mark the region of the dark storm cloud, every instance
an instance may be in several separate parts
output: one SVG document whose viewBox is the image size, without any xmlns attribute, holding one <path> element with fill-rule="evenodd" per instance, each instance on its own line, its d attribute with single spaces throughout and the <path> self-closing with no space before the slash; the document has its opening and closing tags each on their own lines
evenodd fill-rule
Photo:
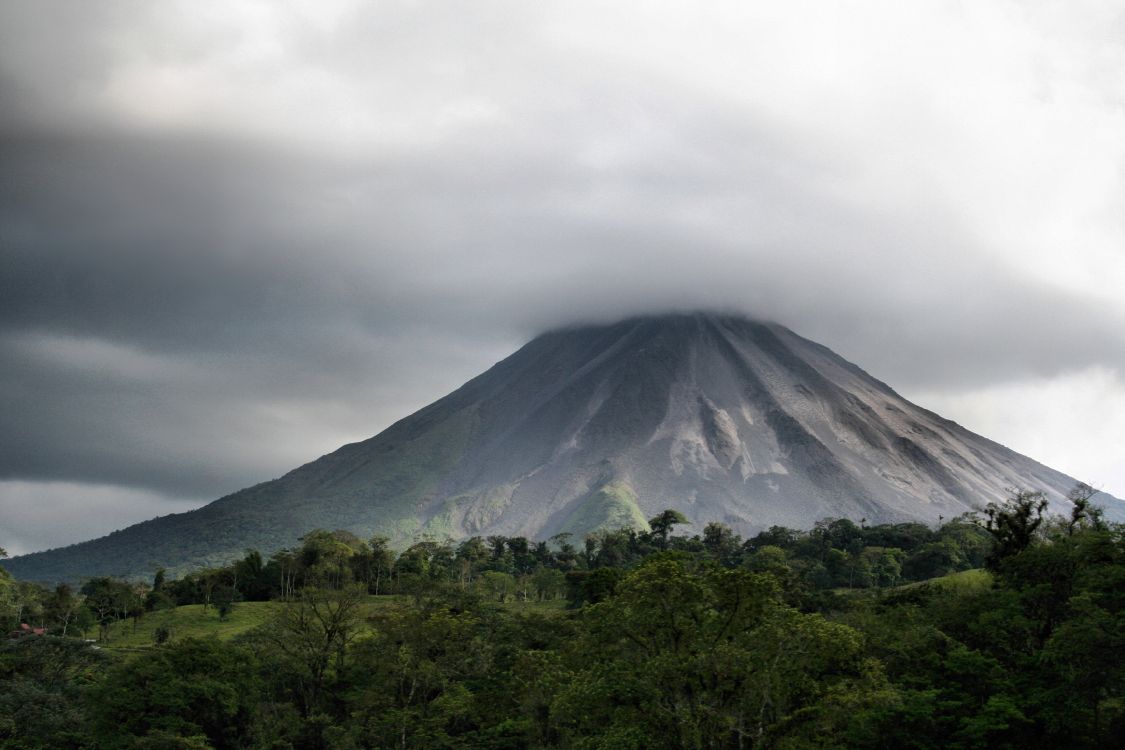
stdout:
<svg viewBox="0 0 1125 750">
<path fill-rule="evenodd" d="M 1125 341 L 1114 310 L 1098 310 L 1082 295 L 1069 295 L 999 271 L 970 251 L 964 231 L 949 225 L 914 235 L 916 216 L 897 219 L 871 217 L 786 180 L 770 159 L 756 152 L 718 164 L 671 163 L 591 175 L 533 153 L 497 148 L 467 157 L 455 148 L 425 164 L 387 161 L 359 164 L 265 152 L 245 144 L 191 140 L 12 140 L 4 161 L 4 266 L 0 289 L 0 326 L 11 333 L 30 331 L 103 339 L 156 352 L 260 354 L 296 364 L 332 359 L 343 377 L 366 358 L 356 347 L 363 336 L 403 336 L 418 326 L 511 341 L 575 319 L 603 319 L 669 307 L 730 306 L 783 321 L 801 332 L 829 337 L 878 370 L 923 385 L 1025 372 L 1047 375 L 1097 362 L 1124 363 Z M 721 214 L 720 231 L 689 216 L 693 207 Z M 676 177 L 694 189 L 685 197 Z M 678 140 L 698 142 L 691 130 Z"/>
<path fill-rule="evenodd" d="M 1022 61 L 1035 51 L 999 17 L 974 24 L 931 10 L 935 32 L 965 35 L 958 58 L 914 59 L 862 19 L 809 20 L 797 34 L 785 18 L 731 19 L 712 45 L 687 42 L 700 14 L 628 16 L 630 34 L 612 33 L 617 13 L 499 4 L 439 12 L 422 5 L 303 4 L 294 12 L 236 3 L 223 16 L 198 12 L 194 4 L 38 3 L 6 4 L 0 22 L 0 405 L 0 489 L 64 479 L 72 487 L 129 487 L 159 503 L 219 496 L 373 432 L 450 390 L 546 327 L 674 308 L 725 307 L 776 320 L 828 345 L 901 390 L 962 390 L 1099 368 L 1125 372 L 1125 313 L 1103 286 L 1121 278 L 1103 250 L 1125 234 L 1103 205 L 1122 182 L 1100 166 L 1120 162 L 1114 106 L 1067 99 L 1079 84 L 1057 76 L 1029 82 L 989 57 L 997 48 Z M 855 46 L 837 47 L 833 27 L 909 58 L 896 69 Z M 1061 265 L 1050 233 L 1079 232 L 1075 261 Z M 914 23 L 883 5 L 876 10 L 908 34 Z M 776 36 L 800 52 L 797 66 Z M 1060 268 L 1075 276 L 1054 284 Z"/>
</svg>

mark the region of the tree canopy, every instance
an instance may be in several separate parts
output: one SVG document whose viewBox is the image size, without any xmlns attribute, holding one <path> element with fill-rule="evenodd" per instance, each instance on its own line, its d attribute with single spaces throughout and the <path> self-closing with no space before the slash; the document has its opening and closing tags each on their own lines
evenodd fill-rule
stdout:
<svg viewBox="0 0 1125 750">
<path fill-rule="evenodd" d="M 914 748 L 1097 748 L 1113 746 L 1125 724 L 1125 529 L 1081 508 L 1065 517 L 1047 517 L 1036 493 L 1015 493 L 1009 503 L 932 528 L 913 523 L 877 525 L 827 518 L 807 532 L 774 527 L 745 540 L 717 521 L 695 535 L 673 533 L 683 516 L 668 510 L 649 531 L 627 528 L 541 542 L 502 536 L 455 541 L 422 539 L 395 554 L 381 537 L 364 541 L 344 532 L 313 530 L 296 546 L 265 559 L 252 549 L 232 564 L 172 579 L 157 572 L 150 586 L 96 577 L 79 588 L 40 588 L 0 575 L 0 611 L 13 635 L 0 644 L 0 748 L 348 749 L 371 748 Z M 244 607 L 257 607 L 262 621 L 232 637 L 187 638 L 161 627 L 148 647 L 117 648 L 123 623 L 177 614 L 176 605 L 211 619 L 219 635 Z M 222 612 L 227 596 L 236 609 Z"/>
</svg>

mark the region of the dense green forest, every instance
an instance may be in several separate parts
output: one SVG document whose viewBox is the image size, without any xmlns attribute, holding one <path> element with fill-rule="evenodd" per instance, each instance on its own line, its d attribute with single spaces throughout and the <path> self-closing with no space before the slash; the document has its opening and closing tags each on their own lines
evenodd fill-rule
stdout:
<svg viewBox="0 0 1125 750">
<path fill-rule="evenodd" d="M 832 518 L 806 532 L 774 527 L 745 541 L 717 522 L 693 536 L 675 534 L 684 517 L 671 509 L 650 520 L 650 531 L 621 530 L 540 542 L 498 536 L 453 542 L 425 539 L 398 553 L 382 538 L 363 540 L 345 532 L 312 531 L 297 546 L 266 559 L 252 550 L 232 565 L 170 579 L 158 570 L 149 586 L 96 577 L 79 587 L 42 588 L 0 575 L 0 617 L 8 636 L 0 648 L 0 748 L 591 748 L 1094 748 L 1111 746 L 1125 727 L 1125 527 L 1104 523 L 1080 491 L 1071 517 L 1048 518 L 1040 495 L 1022 492 L 981 515 L 943 521 L 936 529 L 913 523 L 875 526 Z M 176 630 L 189 610 L 218 628 L 252 609 L 256 617 L 222 636 L 197 637 Z M 148 622 L 160 622 L 142 647 L 124 636 Z"/>
</svg>

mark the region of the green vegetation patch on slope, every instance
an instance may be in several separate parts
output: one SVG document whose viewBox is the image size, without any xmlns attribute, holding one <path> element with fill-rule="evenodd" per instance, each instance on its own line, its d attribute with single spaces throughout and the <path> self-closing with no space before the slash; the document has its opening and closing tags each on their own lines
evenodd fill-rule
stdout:
<svg viewBox="0 0 1125 750">
<path fill-rule="evenodd" d="M 458 535 L 455 532 L 455 515 L 457 498 L 445 500 L 440 511 L 428 519 L 421 527 L 422 535 L 441 539 L 446 538 L 453 538 Z"/>
<path fill-rule="evenodd" d="M 559 531 L 573 534 L 579 538 L 591 532 L 603 529 L 614 530 L 623 528 L 648 529 L 648 523 L 639 507 L 636 494 L 630 486 L 623 481 L 615 480 L 604 485 L 587 496 L 571 514 Z"/>
<path fill-rule="evenodd" d="M 466 493 L 452 497 L 445 501 L 441 509 L 426 522 L 423 529 L 424 533 L 440 537 L 446 536 L 456 538 L 479 531 L 497 518 L 511 502 L 516 486 L 506 483 L 479 491 Z"/>
<path fill-rule="evenodd" d="M 218 638 L 223 641 L 235 638 L 265 624 L 278 615 L 287 604 L 282 601 L 238 602 L 225 618 L 220 618 L 217 607 L 198 604 L 184 605 L 148 613 L 135 622 L 131 619 L 118 621 L 107 630 L 108 638 L 99 644 L 102 649 L 131 651 L 156 647 L 156 632 L 162 628 L 166 629 L 169 641 L 173 642 L 191 638 Z M 514 598 L 498 606 L 511 613 L 532 612 L 547 616 L 557 616 L 566 612 L 567 600 L 563 598 L 545 601 L 519 600 Z M 360 606 L 360 621 L 366 623 L 375 613 L 410 607 L 412 597 L 399 595 L 367 596 Z"/>
<path fill-rule="evenodd" d="M 155 635 L 158 629 L 165 628 L 168 632 L 170 640 L 205 637 L 231 638 L 263 624 L 278 611 L 281 603 L 268 601 L 264 602 L 245 602 L 236 604 L 225 619 L 221 619 L 217 607 L 211 606 L 206 608 L 201 604 L 186 605 L 147 613 L 137 621 L 123 620 L 113 625 L 108 631 L 108 638 L 100 645 L 112 649 L 131 649 L 149 647 L 155 645 Z"/>
<path fill-rule="evenodd" d="M 357 472 L 348 479 L 348 495 L 356 515 L 375 516 L 378 520 L 369 520 L 356 530 L 364 537 L 377 532 L 385 534 L 400 542 L 419 529 L 418 515 L 420 501 L 447 473 L 463 455 L 468 443 L 474 416 L 474 408 L 460 411 L 415 439 L 391 451 L 365 471 Z"/>
<path fill-rule="evenodd" d="M 497 518 L 511 502 L 515 487 L 511 484 L 503 484 L 486 489 L 483 493 L 478 493 L 473 500 L 472 504 L 465 510 L 465 524 L 469 529 L 478 530 L 486 526 Z"/>
<path fill-rule="evenodd" d="M 931 580 L 928 583 L 942 590 L 964 593 L 987 590 L 993 587 L 994 581 L 994 576 L 986 570 L 980 569 L 971 569 L 951 573 Z"/>
</svg>

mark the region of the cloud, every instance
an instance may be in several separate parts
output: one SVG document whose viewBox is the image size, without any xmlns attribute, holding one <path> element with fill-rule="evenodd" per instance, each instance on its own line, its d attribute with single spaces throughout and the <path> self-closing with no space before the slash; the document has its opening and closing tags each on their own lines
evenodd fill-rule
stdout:
<svg viewBox="0 0 1125 750">
<path fill-rule="evenodd" d="M 13 556 L 53 547 L 71 544 L 107 534 L 144 518 L 189 510 L 201 504 L 201 500 L 169 497 L 156 493 L 120 487 L 85 483 L 0 481 L 0 515 L 5 521 L 0 527 L 0 546 Z"/>
<path fill-rule="evenodd" d="M 739 4 L 478 3 L 453 7 L 416 3 L 227 3 L 219 10 L 191 2 L 17 2 L 0 9 L 0 360 L 0 478 L 129 487 L 158 499 L 212 497 L 267 478 L 346 442 L 367 436 L 453 388 L 546 327 L 671 308 L 724 307 L 775 320 L 831 347 L 907 394 L 918 393 L 987 435 L 1013 422 L 979 408 L 987 397 L 1013 414 L 1030 392 L 1059 406 L 1094 387 L 1082 373 L 1125 373 L 1125 223 L 1124 15 L 1103 4 L 949 3 Z M 1122 445 L 1123 427 L 1107 419 L 1089 427 L 1090 444 Z M 1125 388 L 1111 377 L 1093 390 L 1112 402 Z"/>
</svg>

